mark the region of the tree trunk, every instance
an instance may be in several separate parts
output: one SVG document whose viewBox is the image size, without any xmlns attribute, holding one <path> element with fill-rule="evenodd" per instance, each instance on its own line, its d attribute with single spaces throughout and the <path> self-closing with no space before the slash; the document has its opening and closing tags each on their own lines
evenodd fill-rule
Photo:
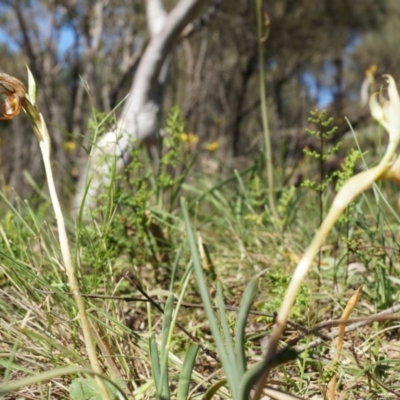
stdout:
<svg viewBox="0 0 400 400">
<path fill-rule="evenodd" d="M 151 39 L 140 61 L 127 99 L 125 103 L 115 129 L 105 134 L 93 147 L 86 171 L 81 174 L 72 206 L 75 213 L 79 208 L 86 193 L 85 209 L 91 209 L 95 204 L 99 188 L 108 186 L 110 182 L 110 170 L 115 162 L 117 171 L 121 171 L 128 164 L 132 148 L 139 143 L 145 143 L 155 149 L 154 145 L 158 140 L 160 113 L 162 106 L 164 88 L 166 83 L 167 74 L 173 51 L 179 37 L 187 25 L 196 17 L 206 0 L 180 0 L 168 15 L 163 6 L 162 0 L 147 0 L 147 19 Z"/>
</svg>

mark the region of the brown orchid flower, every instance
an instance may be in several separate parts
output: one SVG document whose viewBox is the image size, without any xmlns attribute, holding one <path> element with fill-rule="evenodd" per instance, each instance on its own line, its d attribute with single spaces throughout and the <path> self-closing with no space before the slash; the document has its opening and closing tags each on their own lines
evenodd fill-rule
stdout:
<svg viewBox="0 0 400 400">
<path fill-rule="evenodd" d="M 22 108 L 31 119 L 33 123 L 34 133 L 40 142 L 46 140 L 48 147 L 49 145 L 49 139 L 46 125 L 40 112 L 35 103 L 35 98 L 30 93 L 28 94 L 26 87 L 21 81 L 14 77 L 4 73 L 0 73 L 0 120 L 10 120 L 19 114 Z M 29 87 L 31 91 L 35 92 L 36 88 L 33 76 L 28 68 Z M 35 86 L 32 89 L 31 86 Z"/>
<path fill-rule="evenodd" d="M 2 102 L 1 109 L 0 120 L 9 120 L 18 115 L 27 100 L 25 94 L 26 96 L 26 91 L 25 87 L 22 82 L 15 78 L 9 75 L 4 73 L 0 73 L 0 94 Z"/>
</svg>

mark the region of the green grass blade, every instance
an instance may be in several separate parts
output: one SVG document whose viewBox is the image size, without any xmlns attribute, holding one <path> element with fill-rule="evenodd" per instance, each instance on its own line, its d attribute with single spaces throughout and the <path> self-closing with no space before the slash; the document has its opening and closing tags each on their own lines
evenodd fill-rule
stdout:
<svg viewBox="0 0 400 400">
<path fill-rule="evenodd" d="M 272 365 L 267 364 L 265 359 L 255 365 L 245 373 L 240 383 L 240 399 L 246 399 L 250 398 L 250 392 L 252 388 L 258 380 L 263 374 L 266 368 L 270 368 L 271 369 L 283 364 L 293 361 L 298 357 L 298 353 L 295 349 L 290 347 L 286 347 L 278 352 L 274 360 Z"/>
<path fill-rule="evenodd" d="M 242 194 L 243 197 L 245 201 L 245 204 L 247 208 L 252 214 L 256 214 L 256 213 L 251 204 L 251 202 L 248 195 L 248 190 L 245 185 L 243 181 L 241 176 L 237 170 L 235 170 L 234 173 L 236 177 L 238 184 L 239 193 Z"/>
<path fill-rule="evenodd" d="M 177 396 L 177 400 L 187 400 L 190 386 L 190 382 L 195 362 L 200 346 L 194 343 L 190 343 L 189 347 L 186 353 L 181 372 L 179 378 Z"/>
<path fill-rule="evenodd" d="M 252 279 L 248 285 L 245 291 L 241 300 L 237 317 L 235 330 L 236 352 L 237 363 L 240 375 L 241 376 L 245 373 L 246 369 L 245 344 L 245 328 L 247 321 L 248 316 L 250 311 L 257 288 L 257 283 L 256 279 Z"/>
<path fill-rule="evenodd" d="M 170 202 L 171 206 L 177 201 L 179 194 L 182 190 L 183 184 L 185 182 L 186 178 L 189 174 L 195 164 L 195 162 L 197 159 L 197 154 L 195 154 L 191 159 L 187 165 L 185 166 L 184 170 L 177 183 L 172 189 L 171 198 Z"/>
<path fill-rule="evenodd" d="M 161 377 L 160 362 L 158 352 L 158 348 L 155 337 L 154 333 L 152 333 L 150 338 L 149 341 L 149 345 L 151 364 L 151 368 L 154 381 L 157 393 L 160 393 L 161 389 Z"/>
<path fill-rule="evenodd" d="M 168 364 L 169 342 L 170 332 L 173 328 L 171 323 L 172 319 L 174 304 L 174 295 L 172 294 L 168 296 L 168 298 L 164 310 L 163 323 L 162 332 L 161 355 L 161 365 L 160 363 L 161 373 L 162 398 L 169 398 L 170 396 L 168 382 Z"/>
<path fill-rule="evenodd" d="M 161 351 L 161 355 L 162 359 L 166 351 L 166 349 L 168 345 L 168 339 L 171 327 L 172 318 L 174 305 L 174 295 L 170 294 L 165 305 L 164 310 L 163 320 L 162 335 Z M 168 354 L 168 349 L 167 352 Z"/>
<path fill-rule="evenodd" d="M 223 379 L 210 386 L 208 389 L 202 399 L 203 400 L 211 400 L 221 387 L 225 386 L 227 382 L 226 379 Z M 245 400 L 243 397 L 241 400 Z"/>
<path fill-rule="evenodd" d="M 85 359 L 77 352 L 71 351 L 71 347 L 67 345 L 65 346 L 55 339 L 49 337 L 44 334 L 35 332 L 29 329 L 24 328 L 20 331 L 25 335 L 34 343 L 42 343 L 47 345 L 48 347 L 53 349 L 53 351 L 57 350 L 61 357 L 69 357 L 72 362 L 78 363 L 82 365 L 86 365 L 87 363 Z"/>
<path fill-rule="evenodd" d="M 4 194 L 0 191 L 0 197 L 5 203 L 10 210 L 13 216 L 17 217 L 18 222 L 20 222 L 27 230 L 29 232 L 34 235 L 36 233 L 32 228 L 26 221 L 21 212 L 18 211 L 16 207 L 12 204 Z"/>
<path fill-rule="evenodd" d="M 222 365 L 227 375 L 227 380 L 232 393 L 232 399 L 239 399 L 236 393 L 237 393 L 238 382 L 235 380 L 235 376 L 229 373 L 230 369 L 229 368 L 230 363 L 217 322 L 213 309 L 207 286 L 205 277 L 204 277 L 193 230 L 191 226 L 188 212 L 185 201 L 182 198 L 181 202 L 181 206 L 188 238 L 189 245 L 193 262 L 194 269 L 202 301 L 204 306 L 205 312 L 209 322 L 210 327 Z"/>
<path fill-rule="evenodd" d="M 182 251 L 182 247 L 179 247 L 179 248 L 175 257 L 172 269 L 170 281 L 169 291 L 172 293 L 173 293 L 173 287 L 177 270 L 179 265 L 179 262 L 181 257 Z"/>
<path fill-rule="evenodd" d="M 262 361 L 256 364 L 246 371 L 241 380 L 240 385 L 240 399 L 249 399 L 250 397 L 250 393 L 252 388 L 262 374 L 264 366 Z"/>
<path fill-rule="evenodd" d="M 64 376 L 69 376 L 79 374 L 86 374 L 94 376 L 98 376 L 105 381 L 109 382 L 119 390 L 119 387 L 110 380 L 93 372 L 93 370 L 76 366 L 68 366 L 54 369 L 39 373 L 10 383 L 6 385 L 0 386 L 0 396 L 3 396 L 9 393 L 15 392 L 21 388 L 29 386 L 38 384 L 39 382 L 48 381 L 54 378 Z M 123 399 L 127 399 L 121 391 L 119 394 Z"/>
<path fill-rule="evenodd" d="M 219 281 L 217 284 L 217 296 L 218 306 L 220 314 L 220 323 L 222 327 L 224 338 L 225 345 L 230 363 L 229 368 L 230 372 L 228 373 L 235 377 L 236 382 L 240 382 L 241 375 L 240 375 L 237 367 L 237 363 L 235 355 L 235 352 L 228 321 L 226 314 L 226 310 L 224 302 L 223 292 L 221 283 Z"/>
<path fill-rule="evenodd" d="M 237 180 L 237 176 L 233 173 L 225 179 L 206 190 L 202 191 L 201 191 L 199 195 L 189 202 L 189 208 L 200 202 L 214 193 L 214 192 L 219 190 L 226 186 L 230 183 Z M 255 168 L 254 164 L 240 171 L 240 174 L 242 177 L 247 175 L 253 173 L 255 169 Z"/>
<path fill-rule="evenodd" d="M 192 274 L 193 269 L 192 262 L 190 262 L 188 266 L 182 279 L 182 288 L 181 286 L 180 294 L 176 303 L 175 309 L 172 318 L 171 325 L 168 337 L 166 346 L 168 349 L 171 347 L 171 343 L 173 335 L 173 331 L 176 324 L 177 318 L 178 320 L 180 310 L 188 284 Z"/>
</svg>

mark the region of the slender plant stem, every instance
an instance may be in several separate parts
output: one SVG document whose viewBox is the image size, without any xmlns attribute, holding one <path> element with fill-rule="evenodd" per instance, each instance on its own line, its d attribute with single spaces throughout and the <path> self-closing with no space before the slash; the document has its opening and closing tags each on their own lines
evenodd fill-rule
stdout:
<svg viewBox="0 0 400 400">
<path fill-rule="evenodd" d="M 40 141 L 40 146 L 42 150 L 43 158 L 48 184 L 50 195 L 57 223 L 59 236 L 60 247 L 65 268 L 71 290 L 77 304 L 82 326 L 84 338 L 90 362 L 95 373 L 102 373 L 102 370 L 98 361 L 91 333 L 90 332 L 90 327 L 82 295 L 80 291 L 78 282 L 72 265 L 71 255 L 66 232 L 65 224 L 54 182 L 50 160 L 46 155 L 42 145 L 44 143 Z"/>
<path fill-rule="evenodd" d="M 97 374 L 101 375 L 103 372 L 98 360 L 88 318 L 84 301 L 80 290 L 78 281 L 73 267 L 70 249 L 62 211 L 55 186 L 50 160 L 49 141 L 39 141 L 42 154 L 50 195 L 57 223 L 59 237 L 60 247 L 65 269 L 70 286 L 72 292 L 76 302 L 80 319 L 86 349 L 92 369 Z M 110 399 L 108 391 L 100 377 L 96 375 L 95 378 L 98 385 L 103 394 L 106 399 Z M 42 118 L 42 127 L 45 124 Z M 46 127 L 42 128 L 47 131 Z"/>
<path fill-rule="evenodd" d="M 261 108 L 263 128 L 265 147 L 266 169 L 268 184 L 268 190 L 269 206 L 273 217 L 275 221 L 279 221 L 279 217 L 275 207 L 274 185 L 273 168 L 273 164 L 271 146 L 269 125 L 267 107 L 267 100 L 265 80 L 265 67 L 264 44 L 266 37 L 263 33 L 263 19 L 262 0 L 256 0 L 256 7 L 258 35 L 259 72 L 259 79 L 261 103 Z"/>
</svg>

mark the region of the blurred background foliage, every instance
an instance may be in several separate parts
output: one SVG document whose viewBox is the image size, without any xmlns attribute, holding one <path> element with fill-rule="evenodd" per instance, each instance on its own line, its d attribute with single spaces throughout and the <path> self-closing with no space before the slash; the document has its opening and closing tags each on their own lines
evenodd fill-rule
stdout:
<svg viewBox="0 0 400 400">
<path fill-rule="evenodd" d="M 95 112 L 107 113 L 114 109 L 128 92 L 134 74 L 148 40 L 144 0 L 0 0 L 0 70 L 25 80 L 25 63 L 29 65 L 40 87 L 39 102 L 51 129 L 55 167 L 60 187 L 71 189 L 87 154 L 90 132 L 88 122 Z M 368 108 L 360 104 L 360 90 L 367 70 L 373 65 L 377 65 L 377 75 L 390 72 L 396 79 L 400 78 L 398 66 L 399 53 L 396 33 L 400 24 L 400 3 L 396 0 L 264 0 L 265 19 L 270 23 L 269 38 L 265 40 L 266 74 L 274 163 L 284 181 L 303 158 L 303 147 L 313 148 L 306 130 L 310 109 L 326 108 L 338 129 L 330 140 L 337 142 L 350 130 L 344 116 L 358 129 L 369 124 Z M 179 105 L 186 120 L 187 134 L 195 134 L 198 138 L 190 145 L 197 154 L 198 167 L 205 173 L 223 172 L 243 167 L 254 161 L 263 146 L 258 78 L 259 70 L 255 7 L 255 0 L 222 0 L 212 20 L 202 25 L 176 48 L 167 88 L 164 109 Z M 4 190 L 15 190 L 20 196 L 29 197 L 33 194 L 32 182 L 41 182 L 43 173 L 39 150 L 29 127 L 22 117 L 9 121 L 0 121 L 1 182 Z M 170 9 L 176 2 L 170 0 L 165 2 Z"/>
</svg>

